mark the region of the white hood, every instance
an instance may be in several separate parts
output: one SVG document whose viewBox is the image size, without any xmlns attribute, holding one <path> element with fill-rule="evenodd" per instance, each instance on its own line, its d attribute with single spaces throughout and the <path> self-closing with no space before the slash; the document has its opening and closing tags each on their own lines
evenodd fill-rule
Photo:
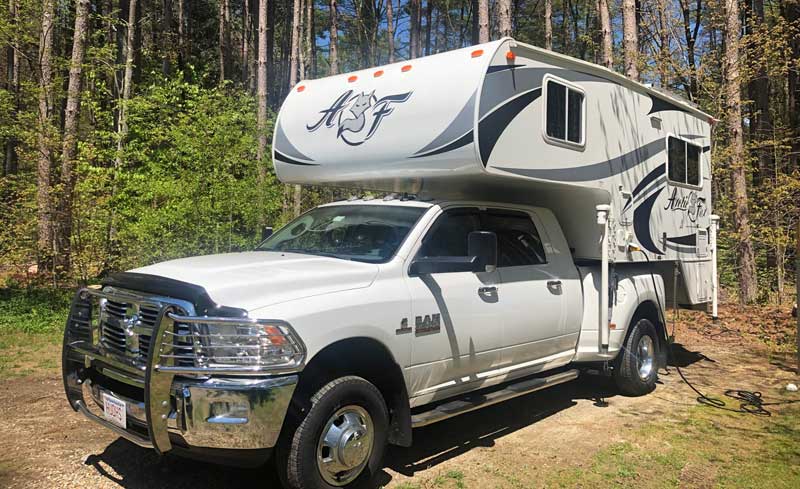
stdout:
<svg viewBox="0 0 800 489">
<path fill-rule="evenodd" d="M 131 272 L 155 275 L 194 284 L 203 287 L 214 302 L 220 305 L 250 310 L 291 300 L 346 290 L 368 287 L 378 274 L 378 265 L 303 254 L 278 252 L 257 251 L 201 256 L 172 260 L 136 269 Z"/>
</svg>

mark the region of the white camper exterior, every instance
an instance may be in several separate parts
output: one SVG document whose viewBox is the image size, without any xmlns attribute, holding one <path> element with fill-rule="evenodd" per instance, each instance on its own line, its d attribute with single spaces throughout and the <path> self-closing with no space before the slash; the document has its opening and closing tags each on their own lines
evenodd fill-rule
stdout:
<svg viewBox="0 0 800 489">
<path fill-rule="evenodd" d="M 606 68 L 507 39 L 491 43 L 373 69 L 302 82 L 288 95 L 276 122 L 273 150 L 276 173 L 286 183 L 348 186 L 393 192 L 406 192 L 439 199 L 479 199 L 542 206 L 551 209 L 559 220 L 576 259 L 599 259 L 602 228 L 596 225 L 596 205 L 611 205 L 608 228 L 610 262 L 619 264 L 648 260 L 679 265 L 678 301 L 684 305 L 700 305 L 712 300 L 710 232 L 711 220 L 711 170 L 709 154 L 714 119 L 687 102 L 632 81 Z M 660 270 L 672 290 L 673 266 L 659 265 Z"/>
</svg>

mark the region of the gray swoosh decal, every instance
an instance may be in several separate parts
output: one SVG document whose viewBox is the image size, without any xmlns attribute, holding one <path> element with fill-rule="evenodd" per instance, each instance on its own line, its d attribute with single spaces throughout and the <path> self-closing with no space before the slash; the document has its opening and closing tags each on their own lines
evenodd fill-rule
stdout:
<svg viewBox="0 0 800 489">
<path fill-rule="evenodd" d="M 544 75 L 549 73 L 571 82 L 617 83 L 612 81 L 585 73 L 557 68 L 537 68 L 529 67 L 500 70 L 494 70 L 490 68 L 484 80 L 479 109 L 479 118 L 483 118 L 487 113 L 508 99 L 525 91 L 541 86 Z"/>
<path fill-rule="evenodd" d="M 439 134 L 436 138 L 424 147 L 417 151 L 414 155 L 419 155 L 427 152 L 435 148 L 439 148 L 460 138 L 466 133 L 473 130 L 474 111 L 475 101 L 477 90 L 471 96 L 466 104 L 454 119 L 443 132 Z"/>
<path fill-rule="evenodd" d="M 496 167 L 497 169 L 507 172 L 524 176 L 549 180 L 556 180 L 576 182 L 590 181 L 608 177 L 622 173 L 636 166 L 664 149 L 664 140 L 660 138 L 627 153 L 602 162 L 575 167 L 544 169 L 529 169 Z"/>
<path fill-rule="evenodd" d="M 281 152 L 285 155 L 297 160 L 315 161 L 301 152 L 288 140 L 288 139 L 283 130 L 281 125 L 277 123 L 275 130 L 275 138 L 274 143 L 277 151 Z"/>
</svg>

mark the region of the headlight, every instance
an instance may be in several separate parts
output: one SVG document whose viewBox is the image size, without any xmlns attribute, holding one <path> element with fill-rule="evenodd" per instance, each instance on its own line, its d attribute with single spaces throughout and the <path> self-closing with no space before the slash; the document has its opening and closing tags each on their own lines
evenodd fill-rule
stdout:
<svg viewBox="0 0 800 489">
<path fill-rule="evenodd" d="M 276 323 L 215 324 L 213 323 L 201 324 L 199 330 L 200 334 L 196 335 L 200 340 L 198 362 L 201 366 L 259 366 L 263 367 L 293 365 L 302 361 L 302 349 L 294 331 L 288 325 Z"/>
<path fill-rule="evenodd" d="M 218 317 L 201 317 L 170 314 L 170 318 L 175 322 L 175 328 L 172 358 L 176 366 L 210 370 L 216 369 L 257 371 L 262 369 L 266 371 L 284 368 L 295 368 L 301 366 L 305 358 L 305 347 L 293 328 L 287 323 L 280 321 Z"/>
</svg>

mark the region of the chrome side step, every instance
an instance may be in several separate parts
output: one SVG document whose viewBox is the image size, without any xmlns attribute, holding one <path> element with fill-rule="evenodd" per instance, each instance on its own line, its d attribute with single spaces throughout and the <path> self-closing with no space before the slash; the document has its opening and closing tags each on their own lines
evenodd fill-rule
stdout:
<svg viewBox="0 0 800 489">
<path fill-rule="evenodd" d="M 577 369 L 557 373 L 547 377 L 533 378 L 509 385 L 502 389 L 484 394 L 467 394 L 464 398 L 458 399 L 441 404 L 430 410 L 416 414 L 412 416 L 412 427 L 416 428 L 424 426 L 501 402 L 576 379 L 580 373 Z"/>
</svg>

